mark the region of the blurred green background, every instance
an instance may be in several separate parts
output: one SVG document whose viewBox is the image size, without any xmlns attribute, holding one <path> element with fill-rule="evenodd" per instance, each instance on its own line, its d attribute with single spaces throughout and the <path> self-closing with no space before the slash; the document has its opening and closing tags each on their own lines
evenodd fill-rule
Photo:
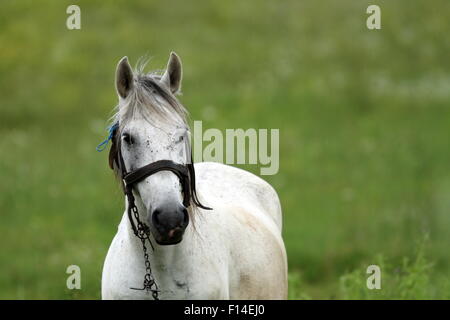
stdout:
<svg viewBox="0 0 450 320">
<path fill-rule="evenodd" d="M 116 103 L 114 76 L 117 61 L 126 54 L 133 65 L 143 54 L 152 57 L 148 70 L 164 68 L 171 49 L 180 54 L 184 64 L 183 102 L 190 112 L 192 120 L 204 120 L 203 128 L 280 128 L 280 172 L 276 175 L 263 177 L 278 190 L 284 211 L 284 237 L 288 253 L 290 273 L 290 298 L 445 298 L 449 296 L 450 160 L 449 138 L 450 65 L 449 0 L 419 1 L 312 1 L 181 1 L 86 1 L 51 1 L 1 0 L 0 8 L 0 299 L 73 299 L 100 298 L 100 281 L 103 261 L 122 214 L 124 199 L 107 165 L 107 152 L 97 153 L 94 148 L 106 135 L 107 121 Z M 369 292 L 365 286 L 367 265 L 382 264 L 382 290 Z M 366 29 L 366 7 L 377 3 L 382 9 L 382 30 Z M 66 267 L 72 264 L 81 266 L 82 289 L 70 291 L 66 287 Z M 68 31 L 66 9 L 71 3 L 81 6 L 81 30 Z M 258 166 L 243 167 L 258 174 Z"/>
</svg>

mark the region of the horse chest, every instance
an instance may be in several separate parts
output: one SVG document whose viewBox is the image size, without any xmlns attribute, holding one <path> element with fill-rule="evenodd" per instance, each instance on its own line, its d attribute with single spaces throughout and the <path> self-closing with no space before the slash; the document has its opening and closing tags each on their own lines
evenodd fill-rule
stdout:
<svg viewBox="0 0 450 320">
<path fill-rule="evenodd" d="M 220 288 L 217 281 L 213 281 L 211 276 L 203 274 L 203 277 L 189 273 L 177 273 L 175 276 L 173 271 L 165 269 L 161 270 L 155 270 L 153 274 L 160 290 L 159 297 L 161 300 L 172 299 L 217 299 L 221 297 Z M 143 290 L 136 290 L 131 288 L 142 288 L 143 278 L 145 273 L 144 269 L 137 268 L 130 266 L 123 268 L 117 268 L 117 272 L 112 273 L 110 281 L 111 285 L 109 289 L 111 299 L 153 299 L 150 293 Z"/>
<path fill-rule="evenodd" d="M 217 269 L 212 269 L 203 263 L 198 264 L 191 261 L 160 261 L 155 257 L 151 256 L 152 273 L 160 290 L 159 299 L 223 299 L 227 293 L 223 288 L 226 288 L 217 273 L 210 271 Z M 152 295 L 143 290 L 136 290 L 131 288 L 142 288 L 145 272 L 144 263 L 141 252 L 132 249 L 129 242 L 118 235 L 111 245 L 110 251 L 105 262 L 102 295 L 104 299 L 152 299 Z"/>
</svg>

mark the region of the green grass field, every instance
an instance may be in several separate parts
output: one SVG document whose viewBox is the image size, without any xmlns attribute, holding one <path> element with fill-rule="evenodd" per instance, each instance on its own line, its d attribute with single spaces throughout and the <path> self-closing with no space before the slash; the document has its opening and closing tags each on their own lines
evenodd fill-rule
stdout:
<svg viewBox="0 0 450 320">
<path fill-rule="evenodd" d="M 192 120 L 203 120 L 203 128 L 280 128 L 280 172 L 276 175 L 263 177 L 278 191 L 284 211 L 284 237 L 288 253 L 290 273 L 290 299 L 449 298 L 450 258 L 448 247 L 450 239 L 450 74 L 449 1 L 332 1 L 172 1 L 75 1 L 81 8 L 82 30 L 69 31 L 66 27 L 66 8 L 74 1 L 1 0 L 0 9 L 0 299 L 100 299 L 100 281 L 103 261 L 124 208 L 121 191 L 107 165 L 107 152 L 97 153 L 94 147 L 105 138 L 107 121 L 116 102 L 114 83 L 115 65 L 126 54 L 133 64 L 143 55 L 152 56 L 148 69 L 163 69 L 171 49 L 180 54 L 184 64 L 183 102 L 190 111 Z M 365 286 L 367 265 L 378 264 L 382 267 L 382 290 L 369 291 Z M 366 29 L 366 9 L 369 4 L 379 4 L 382 11 L 382 30 Z M 80 265 L 82 274 L 82 289 L 70 291 L 66 287 L 66 267 L 72 264 Z M 243 166 L 258 174 L 258 166 Z"/>
</svg>

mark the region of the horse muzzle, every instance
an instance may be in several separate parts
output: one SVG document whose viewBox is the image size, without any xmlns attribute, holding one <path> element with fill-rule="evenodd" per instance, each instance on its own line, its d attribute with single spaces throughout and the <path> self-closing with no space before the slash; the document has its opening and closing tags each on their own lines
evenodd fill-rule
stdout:
<svg viewBox="0 0 450 320">
<path fill-rule="evenodd" d="M 155 209 L 149 215 L 150 229 L 156 242 L 161 245 L 173 245 L 181 242 L 184 234 L 184 232 L 189 223 L 189 216 L 187 210 L 184 206 L 163 206 Z"/>
</svg>

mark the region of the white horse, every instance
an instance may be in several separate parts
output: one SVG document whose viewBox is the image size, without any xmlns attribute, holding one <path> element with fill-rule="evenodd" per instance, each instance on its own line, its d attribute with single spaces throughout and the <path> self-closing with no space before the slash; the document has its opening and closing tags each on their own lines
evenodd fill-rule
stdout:
<svg viewBox="0 0 450 320">
<path fill-rule="evenodd" d="M 151 277 L 159 289 L 159 299 L 287 299 L 287 258 L 281 234 L 282 222 L 281 206 L 276 192 L 268 183 L 249 172 L 219 163 L 196 163 L 192 169 L 189 183 L 194 179 L 190 199 L 195 198 L 195 186 L 199 200 L 186 204 L 182 186 L 183 180 L 176 175 L 178 171 L 162 170 L 144 178 L 131 186 L 138 218 L 147 228 L 148 239 L 153 243 L 154 251 L 146 241 Z M 181 88 L 182 68 L 180 59 L 175 53 L 171 53 L 167 68 L 161 77 L 156 73 L 144 74 L 141 69 L 133 73 L 126 56 L 119 62 L 116 73 L 116 87 L 119 98 L 118 111 L 114 119 L 116 126 L 112 132 L 114 137 L 110 153 L 110 164 L 120 178 L 124 169 L 129 172 L 160 160 L 168 160 L 183 167 L 191 162 L 189 132 L 185 110 L 175 97 Z M 126 197 L 126 209 L 105 259 L 102 277 L 102 299 L 153 299 L 148 290 L 135 290 L 131 288 L 142 288 L 143 279 L 147 272 L 141 240 L 134 233 L 133 225 L 128 216 L 130 198 Z M 213 208 L 211 210 L 202 209 L 202 205 Z"/>
</svg>

